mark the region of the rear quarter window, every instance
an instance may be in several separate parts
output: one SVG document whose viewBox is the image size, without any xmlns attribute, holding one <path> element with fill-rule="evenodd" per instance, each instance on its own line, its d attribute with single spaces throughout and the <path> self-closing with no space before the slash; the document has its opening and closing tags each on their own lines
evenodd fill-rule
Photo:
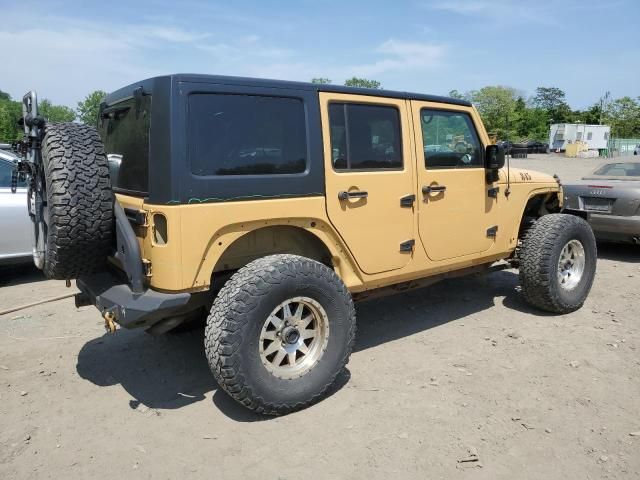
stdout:
<svg viewBox="0 0 640 480">
<path fill-rule="evenodd" d="M 151 96 L 146 95 L 142 96 L 138 105 L 133 99 L 118 103 L 105 109 L 99 122 L 99 130 L 109 161 L 111 182 L 114 190 L 135 194 L 148 194 L 149 150 L 151 101 Z"/>
<path fill-rule="evenodd" d="M 303 101 L 296 98 L 253 95 L 207 93 L 194 93 L 188 97 L 188 155 L 191 172 L 198 176 L 263 175 L 278 174 L 300 174 L 307 170 L 307 149 L 305 111 Z"/>
</svg>

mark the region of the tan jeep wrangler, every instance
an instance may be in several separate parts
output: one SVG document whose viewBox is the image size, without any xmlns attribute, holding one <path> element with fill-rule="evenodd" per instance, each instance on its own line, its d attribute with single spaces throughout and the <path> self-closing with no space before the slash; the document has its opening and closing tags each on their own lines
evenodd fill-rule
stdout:
<svg viewBox="0 0 640 480">
<path fill-rule="evenodd" d="M 219 76 L 173 75 L 144 80 L 110 94 L 102 106 L 97 129 L 77 124 L 46 124 L 38 114 L 35 93 L 24 96 L 25 141 L 19 146 L 24 156 L 18 175 L 30 175 L 30 212 L 35 228 L 34 260 L 50 278 L 78 279 L 77 305 L 96 305 L 109 329 L 141 327 L 160 334 L 207 315 L 204 344 L 211 370 L 222 388 L 248 408 L 268 414 L 283 414 L 309 405 L 322 397 L 348 361 L 357 328 L 353 299 L 430 284 L 445 277 L 488 270 L 497 262 L 519 268 L 523 298 L 536 307 L 561 314 L 580 308 L 592 286 L 596 265 L 596 248 L 592 231 L 582 218 L 561 214 L 562 188 L 558 180 L 541 173 L 505 167 L 505 152 L 490 142 L 476 109 L 467 101 L 420 94 Z"/>
</svg>

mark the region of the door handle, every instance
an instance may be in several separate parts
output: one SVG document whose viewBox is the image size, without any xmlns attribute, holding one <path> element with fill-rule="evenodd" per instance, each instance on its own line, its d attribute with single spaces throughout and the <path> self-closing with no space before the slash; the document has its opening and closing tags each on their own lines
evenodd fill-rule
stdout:
<svg viewBox="0 0 640 480">
<path fill-rule="evenodd" d="M 423 186 L 422 189 L 422 193 L 426 195 L 426 194 L 437 193 L 445 192 L 446 190 L 446 186 L 442 185 L 435 185 L 433 186 Z"/>
<path fill-rule="evenodd" d="M 350 199 L 356 199 L 367 198 L 368 196 L 368 192 L 364 191 L 340 191 L 338 194 L 338 199 L 342 201 Z"/>
</svg>

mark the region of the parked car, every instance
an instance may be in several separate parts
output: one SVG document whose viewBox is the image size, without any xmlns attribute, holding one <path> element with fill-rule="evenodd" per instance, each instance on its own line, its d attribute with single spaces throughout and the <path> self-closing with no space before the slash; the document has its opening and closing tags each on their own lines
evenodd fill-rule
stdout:
<svg viewBox="0 0 640 480">
<path fill-rule="evenodd" d="M 529 142 L 520 142 L 512 144 L 511 153 L 512 158 L 526 158 L 529 152 Z"/>
<path fill-rule="evenodd" d="M 28 215 L 27 204 L 27 190 L 25 181 L 19 183 L 16 193 L 11 193 L 11 179 L 17 157 L 7 150 L 0 149 L 0 227 L 2 231 L 0 235 L 0 265 L 32 262 L 31 238 L 32 223 Z"/>
<path fill-rule="evenodd" d="M 606 164 L 599 167 L 590 175 L 583 177 L 582 181 L 564 186 L 564 208 L 566 212 L 581 213 L 591 225 L 597 238 L 612 241 L 631 242 L 640 245 L 640 162 L 620 162 Z"/>
</svg>

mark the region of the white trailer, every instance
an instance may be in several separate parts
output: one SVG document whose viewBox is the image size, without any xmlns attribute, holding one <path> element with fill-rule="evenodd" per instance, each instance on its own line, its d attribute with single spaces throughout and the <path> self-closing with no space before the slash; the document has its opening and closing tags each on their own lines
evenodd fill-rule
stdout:
<svg viewBox="0 0 640 480">
<path fill-rule="evenodd" d="M 550 128 L 549 145 L 551 150 L 565 150 L 567 144 L 575 143 L 577 141 L 581 141 L 586 142 L 589 149 L 594 150 L 607 148 L 610 134 L 610 126 L 605 125 L 571 124 L 566 123 L 562 124 L 552 124 Z"/>
</svg>

